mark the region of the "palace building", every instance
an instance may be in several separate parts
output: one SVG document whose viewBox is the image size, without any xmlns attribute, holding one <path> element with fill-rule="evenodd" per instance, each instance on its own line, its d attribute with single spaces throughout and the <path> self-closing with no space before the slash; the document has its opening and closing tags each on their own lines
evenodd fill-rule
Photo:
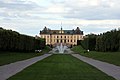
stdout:
<svg viewBox="0 0 120 80">
<path fill-rule="evenodd" d="M 46 27 L 43 27 L 45 28 L 41 31 L 40 32 L 40 36 L 41 38 L 45 38 L 46 40 L 46 45 L 51 45 L 55 46 L 56 44 L 63 43 L 65 45 L 77 45 L 77 40 L 83 40 L 83 31 L 80 30 L 78 26 L 74 31 L 74 29 L 72 30 L 64 30 L 63 31 L 62 26 L 60 30 L 52 30 Z"/>
</svg>

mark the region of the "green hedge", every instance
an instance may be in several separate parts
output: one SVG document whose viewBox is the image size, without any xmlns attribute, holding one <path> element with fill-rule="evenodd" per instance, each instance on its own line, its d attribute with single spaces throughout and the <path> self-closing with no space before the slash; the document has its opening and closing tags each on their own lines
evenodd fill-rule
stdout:
<svg viewBox="0 0 120 80">
<path fill-rule="evenodd" d="M 99 51 L 105 51 L 103 52 L 108 51 L 120 51 L 120 30 L 113 30 L 99 35 L 98 36 L 96 40 L 96 50 Z"/>
<path fill-rule="evenodd" d="M 91 34 L 87 35 L 87 38 L 86 38 L 82 41 L 81 42 L 82 47 L 86 49 L 88 49 L 94 51 L 94 50 L 99 51 L 104 51 L 102 52 L 111 51 L 120 51 L 120 29 L 118 30 L 114 29 L 116 30 L 112 30 L 102 34 L 98 35 Z"/>
<path fill-rule="evenodd" d="M 25 35 L 21 34 L 18 33 L 18 32 L 10 30 L 5 30 L 7 29 L 0 28 L 0 51 L 9 51 L 24 52 L 32 52 L 36 49 L 43 49 L 45 46 L 45 40 L 44 39 L 40 39 L 39 37 L 39 39 L 35 39 L 35 37 Z"/>
<path fill-rule="evenodd" d="M 94 51 L 96 46 L 96 39 L 97 35 L 91 34 L 87 35 L 87 39 L 86 37 L 82 42 L 81 40 L 81 45 L 84 49 L 89 50 L 87 49 Z"/>
</svg>

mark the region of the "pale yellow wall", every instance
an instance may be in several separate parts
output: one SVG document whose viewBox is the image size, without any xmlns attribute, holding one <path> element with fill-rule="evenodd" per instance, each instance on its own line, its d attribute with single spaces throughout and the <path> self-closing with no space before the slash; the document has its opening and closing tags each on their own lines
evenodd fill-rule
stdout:
<svg viewBox="0 0 120 80">
<path fill-rule="evenodd" d="M 48 34 L 41 34 L 41 38 L 45 38 L 46 40 L 46 45 L 48 45 L 52 44 L 53 45 L 57 43 L 57 39 L 58 40 L 60 44 L 61 40 L 62 39 L 62 43 L 65 43 L 65 39 L 66 40 L 66 44 L 78 45 L 77 44 L 77 40 L 83 40 L 83 35 L 67 35 L 57 34 L 59 35 L 55 34 L 52 34 L 51 36 Z M 57 37 L 58 35 L 58 39 Z M 62 35 L 62 38 L 61 37 Z M 65 37 L 66 35 L 66 38 Z M 72 41 L 72 42 L 71 43 L 71 41 Z"/>
<path fill-rule="evenodd" d="M 48 34 L 43 34 L 39 37 L 44 38 L 45 38 L 46 42 L 46 45 L 50 44 L 50 35 Z"/>
</svg>

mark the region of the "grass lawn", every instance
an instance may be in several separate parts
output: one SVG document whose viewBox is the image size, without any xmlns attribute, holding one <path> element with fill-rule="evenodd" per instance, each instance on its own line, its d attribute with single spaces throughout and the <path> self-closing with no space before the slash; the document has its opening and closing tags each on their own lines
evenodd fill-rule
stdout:
<svg viewBox="0 0 120 80">
<path fill-rule="evenodd" d="M 18 73 L 7 80 L 115 80 L 114 78 L 110 77 L 104 73 L 89 65 L 70 55 L 64 54 L 65 55 L 59 54 L 55 54 L 51 56 L 30 66 L 22 71 L 23 72 Z"/>
<path fill-rule="evenodd" d="M 88 53 L 84 53 L 85 50 L 80 46 L 75 46 L 72 50 L 76 52 L 81 54 L 81 55 L 95 59 L 103 61 L 116 65 L 120 66 L 120 52 L 103 52 L 91 51 Z"/>
<path fill-rule="evenodd" d="M 49 50 L 50 49 L 46 48 L 40 53 L 26 53 L 12 52 L 0 52 L 0 66 L 3 65 L 7 64 L 18 61 L 28 59 L 34 57 L 39 56 L 43 54 L 48 52 Z"/>
<path fill-rule="evenodd" d="M 71 50 L 77 53 L 84 53 L 85 49 L 84 49 L 80 46 L 74 46 Z"/>
</svg>

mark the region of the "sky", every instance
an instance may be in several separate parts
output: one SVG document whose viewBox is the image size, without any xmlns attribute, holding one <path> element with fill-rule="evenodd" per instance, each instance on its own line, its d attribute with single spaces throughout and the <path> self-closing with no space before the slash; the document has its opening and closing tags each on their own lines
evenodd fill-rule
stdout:
<svg viewBox="0 0 120 80">
<path fill-rule="evenodd" d="M 61 28 L 61 21 L 63 29 L 68 30 L 76 29 L 76 27 L 78 27 L 83 31 L 85 35 L 88 34 L 92 33 L 97 34 L 105 32 L 113 29 L 117 29 L 120 28 L 120 0 L 0 0 L 0 27 L 2 27 L 6 29 L 11 29 L 17 31 L 22 34 L 25 34 L 33 36 L 38 35 L 39 35 L 40 30 L 42 30 L 45 26 L 51 29 L 57 30 Z"/>
</svg>

